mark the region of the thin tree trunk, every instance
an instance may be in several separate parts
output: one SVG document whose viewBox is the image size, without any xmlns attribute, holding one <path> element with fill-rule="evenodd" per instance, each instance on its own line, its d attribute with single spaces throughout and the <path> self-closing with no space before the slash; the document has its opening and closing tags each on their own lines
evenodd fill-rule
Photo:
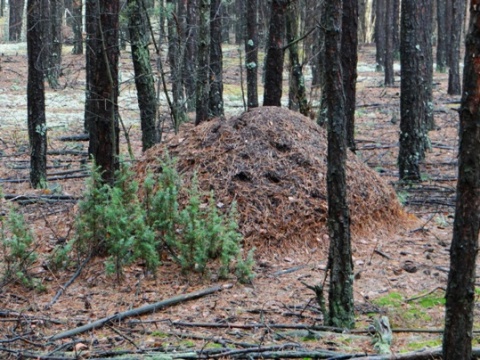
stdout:
<svg viewBox="0 0 480 360">
<path fill-rule="evenodd" d="M 94 107 L 93 109 L 95 96 L 92 90 L 93 78 L 95 65 L 97 58 L 95 47 L 96 45 L 96 35 L 99 18 L 99 10 L 97 4 L 97 0 L 86 0 L 85 3 L 86 38 L 86 74 L 85 97 L 84 126 L 85 132 L 89 133 L 91 129 L 95 116 Z"/>
<path fill-rule="evenodd" d="M 52 89 L 59 89 L 59 78 L 61 74 L 63 36 L 62 31 L 62 19 L 64 12 L 64 5 L 63 0 L 50 0 L 50 35 L 51 42 L 49 55 L 49 64 L 47 74 L 47 78 L 49 85 Z"/>
<path fill-rule="evenodd" d="M 82 26 L 82 0 L 74 0 L 72 5 L 73 7 L 72 13 L 73 17 L 73 21 L 72 25 L 74 36 L 74 41 L 72 53 L 76 55 L 83 54 L 83 49 Z"/>
<path fill-rule="evenodd" d="M 25 2 L 24 0 L 10 0 L 9 3 L 9 41 L 14 42 L 18 42 L 21 40 L 21 36 L 23 21 L 23 13 Z"/>
<path fill-rule="evenodd" d="M 196 103 L 196 61 L 197 57 L 198 23 L 199 18 L 198 17 L 197 5 L 199 0 L 187 0 L 187 22 L 188 30 L 185 34 L 186 38 L 185 37 L 186 46 L 184 66 L 184 78 L 185 90 L 187 98 L 187 109 L 190 111 L 195 109 Z"/>
<path fill-rule="evenodd" d="M 246 64 L 247 90 L 247 105 L 249 109 L 258 107 L 258 62 L 258 19 L 257 6 L 258 0 L 247 0 L 246 5 L 246 28 L 247 34 L 245 40 Z"/>
<path fill-rule="evenodd" d="M 343 0 L 342 30 L 341 51 L 341 56 L 345 97 L 346 134 L 347 144 L 350 150 L 355 151 L 355 120 L 356 98 L 357 65 L 358 59 L 358 0 Z"/>
<path fill-rule="evenodd" d="M 42 0 L 28 0 L 27 5 L 27 42 L 28 64 L 27 98 L 28 118 L 28 131 L 30 146 L 30 164 L 31 162 L 30 176 L 31 184 L 35 188 L 45 185 L 46 177 L 47 133 L 45 109 L 44 80 L 44 72 L 42 66 L 39 66 L 39 59 L 41 58 L 42 48 L 44 44 L 43 40 L 41 16 Z"/>
<path fill-rule="evenodd" d="M 447 38 L 448 34 L 446 30 L 446 17 L 447 7 L 446 9 L 447 1 L 445 0 L 437 0 L 437 41 L 436 64 L 436 71 L 441 72 L 446 72 L 447 66 Z"/>
<path fill-rule="evenodd" d="M 325 7 L 327 21 L 325 25 L 325 62 L 326 66 L 325 79 L 326 104 L 328 123 L 328 158 L 327 181 L 328 211 L 328 220 L 330 240 L 328 267 L 330 274 L 329 303 L 328 325 L 346 328 L 354 328 L 353 275 L 353 267 L 350 238 L 350 216 L 347 201 L 346 174 L 346 162 L 347 154 L 344 92 L 341 59 L 342 0 L 332 0 L 326 2 Z"/>
<path fill-rule="evenodd" d="M 377 71 L 384 71 L 385 60 L 386 38 L 385 30 L 386 16 L 386 0 L 376 0 L 376 4 L 375 13 L 376 14 L 375 21 L 375 35 L 376 53 Z"/>
<path fill-rule="evenodd" d="M 443 338 L 443 360 L 472 359 L 472 331 L 474 318 L 476 259 L 478 251 L 478 241 L 480 222 L 480 126 L 479 118 L 480 108 L 480 78 L 478 70 L 478 60 L 477 56 L 480 52 L 480 8 L 474 4 L 478 3 L 472 0 L 470 8 L 471 13 L 470 28 L 466 40 L 465 66 L 463 76 L 463 82 L 462 101 L 460 111 L 460 142 L 458 166 L 457 198 L 452 242 L 450 252 L 450 267 L 446 297 L 445 331 Z"/>
<path fill-rule="evenodd" d="M 269 31 L 265 66 L 264 97 L 263 106 L 281 106 L 282 89 L 284 58 L 283 44 L 285 35 L 285 13 L 289 0 L 272 0 Z"/>
<path fill-rule="evenodd" d="M 197 60 L 196 83 L 196 113 L 195 126 L 209 119 L 209 51 L 210 45 L 209 32 L 209 20 L 210 8 L 209 0 L 199 0 L 199 30 L 198 41 Z"/>
<path fill-rule="evenodd" d="M 384 60 L 385 66 L 384 82 L 385 86 L 393 86 L 394 84 L 394 27 L 393 29 L 394 23 L 393 24 L 394 17 L 394 0 L 386 0 L 385 33 L 386 33 L 385 40 L 386 38 L 385 47 L 385 56 Z"/>
<path fill-rule="evenodd" d="M 221 4 L 221 0 L 211 0 L 210 9 L 210 77 L 209 112 L 211 117 L 218 117 L 224 115 L 223 88 L 223 68 L 222 63 L 223 59 L 222 50 L 222 23 L 221 18 L 223 5 Z"/>
<path fill-rule="evenodd" d="M 447 91 L 449 95 L 457 95 L 461 94 L 460 67 L 459 61 L 460 57 L 460 46 L 465 9 L 465 0 L 451 0 L 452 4 L 452 24 L 450 42 L 450 62 L 448 84 L 448 89 Z"/>
<path fill-rule="evenodd" d="M 291 3 L 288 8 L 286 15 L 286 36 L 288 44 L 288 48 L 290 64 L 289 91 L 289 108 L 293 110 L 298 111 L 305 116 L 309 116 L 310 111 L 306 92 L 305 79 L 304 80 L 302 65 L 299 58 L 297 41 L 298 33 L 298 22 L 299 12 L 296 3 Z"/>
<path fill-rule="evenodd" d="M 137 96 L 140 113 L 142 136 L 142 146 L 143 152 L 157 143 L 157 135 L 155 129 L 157 106 L 155 84 L 150 61 L 149 42 L 149 33 L 146 9 L 142 5 L 142 0 L 127 0 L 129 37 L 131 42 L 131 52 L 135 75 L 135 81 L 137 92 Z"/>
</svg>

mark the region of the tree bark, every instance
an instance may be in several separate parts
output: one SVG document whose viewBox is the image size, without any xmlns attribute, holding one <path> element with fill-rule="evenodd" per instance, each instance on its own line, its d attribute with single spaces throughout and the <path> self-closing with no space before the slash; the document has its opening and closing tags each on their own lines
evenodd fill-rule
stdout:
<svg viewBox="0 0 480 360">
<path fill-rule="evenodd" d="M 119 165 L 119 143 L 118 96 L 119 24 L 119 14 L 120 4 L 119 0 L 113 0 L 106 2 L 97 0 L 98 7 L 96 32 L 93 41 L 93 50 L 96 56 L 92 75 L 91 96 L 93 116 L 91 124 L 89 150 L 101 170 L 102 178 L 106 183 L 113 184 L 115 177 L 115 173 Z"/>
<path fill-rule="evenodd" d="M 298 32 L 298 22 L 299 14 L 297 4 L 293 2 L 288 7 L 286 14 L 286 35 L 288 46 L 290 65 L 289 88 L 289 109 L 297 111 L 306 116 L 309 116 L 310 110 L 307 97 L 305 81 L 303 73 L 303 67 L 300 61 L 297 42 Z"/>
<path fill-rule="evenodd" d="M 385 53 L 384 62 L 385 66 L 384 81 L 385 86 L 394 86 L 394 22 L 394 0 L 385 0 L 386 4 L 385 29 Z"/>
<path fill-rule="evenodd" d="M 283 44 L 285 35 L 285 14 L 289 1 L 290 0 L 272 0 L 271 7 L 270 22 L 268 38 L 267 51 L 265 63 L 264 100 L 263 103 L 264 106 L 281 106 L 282 89 L 284 58 Z"/>
<path fill-rule="evenodd" d="M 196 89 L 196 113 L 195 126 L 209 119 L 209 51 L 210 46 L 209 25 L 210 4 L 209 0 L 199 0 L 199 29 L 197 53 Z"/>
<path fill-rule="evenodd" d="M 33 187 L 36 188 L 45 185 L 46 177 L 47 141 L 47 133 L 45 109 L 44 80 L 44 72 L 42 67 L 38 62 L 41 56 L 44 40 L 42 32 L 43 30 L 41 19 L 42 14 L 41 10 L 42 4 L 42 0 L 27 0 L 27 42 L 28 64 L 27 98 L 28 118 L 28 131 L 30 146 L 30 180 Z"/>
<path fill-rule="evenodd" d="M 187 98 L 187 109 L 190 111 L 195 109 L 196 103 L 196 61 L 197 57 L 198 23 L 198 0 L 180 0 L 183 1 L 187 1 L 187 25 L 188 29 L 185 33 L 186 38 L 185 39 L 186 45 L 184 67 L 184 76 L 185 90 Z"/>
<path fill-rule="evenodd" d="M 343 0 L 342 30 L 341 51 L 341 57 L 345 98 L 346 133 L 347 145 L 352 151 L 355 151 L 355 120 L 356 98 L 357 65 L 358 59 L 358 0 Z"/>
<path fill-rule="evenodd" d="M 86 42 L 86 74 L 85 97 L 84 126 L 84 130 L 88 133 L 90 132 L 95 115 L 93 106 L 94 104 L 94 94 L 92 91 L 94 70 L 97 57 L 95 52 L 97 27 L 99 20 L 99 12 L 97 0 L 85 0 Z"/>
<path fill-rule="evenodd" d="M 61 74 L 63 36 L 62 31 L 62 22 L 64 11 L 64 4 L 63 0 L 50 0 L 50 39 L 51 43 L 48 56 L 49 58 L 49 62 L 47 74 L 47 78 L 49 85 L 52 89 L 59 89 L 59 78 Z"/>
<path fill-rule="evenodd" d="M 222 23 L 221 18 L 223 6 L 221 0 L 211 0 L 210 9 L 210 75 L 209 112 L 211 117 L 218 117 L 224 115 L 223 88 L 223 68 L 222 64 L 223 60 L 222 49 Z"/>
<path fill-rule="evenodd" d="M 9 41 L 14 42 L 18 42 L 21 40 L 21 36 L 23 21 L 23 13 L 25 2 L 24 0 L 10 0 L 9 3 Z"/>
<path fill-rule="evenodd" d="M 72 25 L 74 36 L 74 40 L 72 54 L 76 55 L 83 54 L 83 47 L 82 24 L 82 9 L 83 5 L 81 0 L 74 0 L 72 6 L 72 15 L 73 13 Z"/>
<path fill-rule="evenodd" d="M 375 22 L 375 35 L 376 53 L 377 71 L 384 71 L 385 60 L 386 38 L 385 30 L 386 16 L 386 0 L 376 0 L 375 15 L 376 13 Z"/>
<path fill-rule="evenodd" d="M 424 21 L 431 8 L 427 8 L 428 0 L 402 0 L 401 52 L 401 66 L 402 70 L 401 85 L 401 103 L 400 144 L 398 160 L 400 180 L 412 180 L 417 181 L 421 180 L 420 163 L 424 158 L 425 152 L 428 146 L 427 120 L 428 92 L 428 82 L 426 70 L 426 58 L 425 30 Z"/>
<path fill-rule="evenodd" d="M 465 12 L 465 0 L 451 0 L 452 27 L 450 33 L 450 41 L 449 45 L 450 51 L 449 78 L 448 76 L 448 88 L 447 93 L 450 95 L 457 95 L 461 94 L 460 67 L 459 61 L 460 57 L 460 44 L 462 36 L 462 31 Z"/>
<path fill-rule="evenodd" d="M 157 135 L 155 129 L 157 106 L 155 82 L 150 61 L 150 54 L 148 46 L 150 37 L 149 33 L 146 9 L 144 7 L 141 0 L 127 0 L 128 18 L 128 27 L 131 44 L 131 53 L 135 76 L 135 81 L 137 92 L 138 105 L 140 110 L 140 115 L 142 135 L 142 150 L 145 151 L 157 143 Z"/>
<path fill-rule="evenodd" d="M 472 332 L 474 316 L 475 292 L 475 278 L 476 258 L 478 251 L 478 241 L 480 222 L 480 126 L 479 118 L 480 108 L 480 87 L 479 60 L 477 56 L 480 52 L 480 10 L 477 0 L 472 0 L 470 8 L 471 17 L 469 30 L 466 40 L 465 66 L 463 76 L 463 93 L 460 114 L 460 139 L 456 207 L 452 242 L 450 252 L 450 269 L 446 297 L 445 330 L 443 340 L 443 360 L 472 359 Z"/>
<path fill-rule="evenodd" d="M 446 17 L 447 7 L 446 9 L 447 1 L 445 0 L 437 0 L 437 41 L 436 64 L 436 72 L 446 72 L 447 66 L 447 37 L 448 33 L 446 30 Z"/>
<path fill-rule="evenodd" d="M 185 41 L 181 41 L 179 32 L 187 29 L 186 19 L 181 15 L 187 9 L 184 8 L 185 2 L 179 2 L 178 12 L 179 16 L 178 17 L 175 8 L 175 3 L 171 0 L 167 0 L 168 13 L 167 20 L 168 56 L 170 67 L 170 74 L 172 90 L 172 115 L 175 132 L 178 132 L 181 123 L 185 121 L 186 117 L 184 105 L 184 96 L 182 78 L 182 69 L 184 65 L 184 59 L 183 52 Z"/>
<path fill-rule="evenodd" d="M 342 0 L 332 0 L 325 3 L 326 20 L 325 29 L 325 62 L 326 66 L 325 79 L 326 104 L 328 123 L 328 156 L 327 183 L 328 211 L 328 222 L 330 242 L 328 268 L 330 272 L 329 305 L 328 325 L 349 328 L 354 328 L 353 277 L 353 267 L 350 238 L 350 216 L 347 201 L 346 176 L 346 160 L 347 156 L 344 91 L 341 60 L 342 14 Z"/>
<path fill-rule="evenodd" d="M 249 110 L 258 106 L 258 74 L 257 76 L 258 68 L 258 19 L 257 6 L 258 0 L 246 0 L 246 31 L 247 33 L 245 39 L 246 65 L 247 91 L 247 104 Z"/>
</svg>

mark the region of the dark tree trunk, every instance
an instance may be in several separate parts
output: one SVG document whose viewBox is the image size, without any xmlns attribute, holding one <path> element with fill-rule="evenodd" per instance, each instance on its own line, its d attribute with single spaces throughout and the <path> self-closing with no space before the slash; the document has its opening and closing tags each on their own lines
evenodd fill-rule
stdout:
<svg viewBox="0 0 480 360">
<path fill-rule="evenodd" d="M 357 64 L 358 60 L 358 0 L 343 0 L 342 34 L 341 47 L 341 56 L 345 97 L 346 134 L 347 146 L 353 151 L 355 151 L 355 119 L 356 97 Z"/>
<path fill-rule="evenodd" d="M 52 47 L 51 21 L 50 4 L 50 0 L 41 0 L 40 13 L 40 25 L 42 29 L 41 31 L 43 40 L 43 44 L 41 54 L 39 58 L 38 64 L 42 69 L 46 78 L 48 78 L 49 67 L 50 63 L 50 55 Z"/>
<path fill-rule="evenodd" d="M 228 10 L 228 4 L 223 4 L 223 6 L 221 6 L 222 29 L 222 42 L 225 43 L 230 44 L 230 31 L 229 33 L 231 19 L 230 18 L 230 14 Z"/>
<path fill-rule="evenodd" d="M 426 107 L 425 120 L 427 130 L 432 130 L 435 128 L 433 111 L 434 110 L 433 101 L 433 46 L 432 42 L 433 26 L 433 14 L 432 10 L 434 0 L 421 0 L 425 3 L 424 7 L 426 8 L 423 19 L 423 26 L 424 30 L 423 34 L 424 38 L 423 42 L 425 51 L 425 55 L 423 63 L 424 74 L 426 81 L 424 92 L 425 96 L 424 102 Z"/>
<path fill-rule="evenodd" d="M 329 303 L 328 325 L 344 328 L 354 328 L 353 275 L 353 267 L 350 237 L 350 216 L 347 201 L 346 172 L 346 161 L 347 155 L 345 113 L 344 92 L 341 59 L 342 0 L 332 0 L 326 2 L 325 7 L 327 21 L 325 25 L 325 62 L 326 66 L 325 77 L 326 106 L 328 117 L 328 158 L 327 181 L 328 207 L 328 220 L 330 240 L 328 267 L 330 274 Z"/>
<path fill-rule="evenodd" d="M 41 15 L 42 0 L 28 0 L 27 5 L 27 41 L 28 63 L 27 99 L 28 115 L 28 129 L 30 148 L 30 164 L 31 162 L 30 176 L 31 184 L 35 188 L 45 185 L 46 177 L 47 134 L 45 108 L 44 81 L 44 71 L 37 61 L 41 57 L 42 49 L 44 42 Z"/>
<path fill-rule="evenodd" d="M 450 54 L 450 59 L 448 83 L 448 95 L 457 95 L 461 94 L 461 88 L 459 64 L 460 54 L 460 46 L 465 10 L 465 0 L 451 0 L 452 12 L 452 25 L 450 35 L 451 35 L 449 44 Z"/>
<path fill-rule="evenodd" d="M 446 19 L 447 7 L 446 9 L 447 1 L 445 0 L 437 0 L 437 41 L 436 64 L 436 70 L 439 72 L 446 72 L 447 66 L 447 37 L 449 33 L 446 30 Z"/>
<path fill-rule="evenodd" d="M 289 108 L 293 110 L 298 111 L 305 116 L 309 116 L 310 111 L 306 92 L 305 79 L 304 80 L 302 65 L 299 58 L 297 41 L 298 35 L 298 21 L 299 15 L 298 8 L 296 3 L 291 3 L 288 8 L 286 15 L 286 36 L 288 44 L 288 48 L 290 64 L 289 91 Z"/>
<path fill-rule="evenodd" d="M 480 52 L 480 8 L 476 5 L 477 1 L 472 0 L 470 8 L 471 17 L 469 30 L 466 40 L 465 66 L 463 76 L 463 93 L 460 114 L 460 143 L 458 163 L 459 169 L 458 175 L 456 207 L 452 242 L 450 252 L 450 269 L 446 297 L 445 331 L 443 338 L 443 360 L 472 359 L 472 330 L 474 318 L 476 261 L 480 221 L 480 124 L 479 120 L 480 106 L 480 76 L 478 70 L 479 63 L 477 56 Z"/>
<path fill-rule="evenodd" d="M 399 59 L 400 49 L 400 0 L 393 0 L 393 47 L 394 59 Z"/>
<path fill-rule="evenodd" d="M 428 102 L 428 82 L 426 70 L 426 50 L 425 19 L 432 8 L 428 6 L 432 0 L 402 0 L 401 52 L 401 67 L 402 71 L 401 82 L 401 112 L 400 135 L 400 145 L 398 161 L 400 176 L 400 180 L 409 180 L 420 181 L 421 177 L 419 164 L 424 158 L 425 151 L 428 145 L 428 136 L 426 123 Z"/>
<path fill-rule="evenodd" d="M 384 81 L 385 86 L 394 86 L 394 22 L 394 0 L 385 0 L 386 4 L 385 29 L 385 41 L 385 53 L 384 62 L 385 66 Z"/>
<path fill-rule="evenodd" d="M 127 4 L 128 14 L 128 23 L 129 35 L 131 43 L 131 52 L 135 75 L 135 81 L 137 92 L 137 96 L 140 113 L 142 136 L 142 147 L 143 151 L 147 150 L 157 142 L 157 135 L 155 129 L 157 106 L 155 84 L 150 61 L 150 54 L 148 46 L 150 37 L 149 34 L 147 14 L 142 4 L 142 0 L 128 0 Z"/>
<path fill-rule="evenodd" d="M 221 18 L 223 5 L 221 4 L 221 0 L 211 0 L 210 9 L 210 74 L 209 113 L 211 117 L 224 116 L 223 89 L 223 68 L 222 63 L 223 59 L 222 52 L 222 23 Z"/>
<path fill-rule="evenodd" d="M 327 127 L 327 119 L 326 96 L 327 94 L 325 88 L 326 64 L 325 57 L 326 59 L 325 42 L 325 28 L 328 20 L 326 17 L 326 9 L 325 11 L 326 1 L 320 3 L 319 7 L 320 13 L 320 24 L 318 27 L 318 49 L 319 53 L 318 57 L 319 71 L 320 77 L 321 95 L 320 104 L 316 120 L 317 124 L 323 127 Z"/>
<path fill-rule="evenodd" d="M 285 14 L 289 1 L 287 0 L 272 0 L 267 49 L 265 64 L 264 99 L 263 104 L 265 106 L 281 106 L 282 89 L 284 58 L 283 44 L 285 35 Z"/>
<path fill-rule="evenodd" d="M 209 53 L 210 43 L 209 32 L 210 34 L 209 21 L 210 8 L 209 0 L 199 0 L 199 29 L 197 55 L 196 88 L 196 115 L 195 124 L 197 125 L 209 119 Z"/>
<path fill-rule="evenodd" d="M 236 16 L 235 27 L 235 42 L 238 46 L 240 44 L 244 41 L 245 31 L 245 19 L 243 15 L 245 11 L 245 0 L 235 0 L 235 6 L 236 10 L 235 12 Z"/>
<path fill-rule="evenodd" d="M 99 10 L 97 6 L 97 0 L 86 0 L 85 5 L 86 36 L 86 69 L 85 102 L 84 127 L 85 132 L 90 132 L 95 116 L 94 109 L 94 94 L 92 90 L 93 78 L 96 60 L 97 60 L 97 56 L 95 48 L 97 39 L 96 38 L 97 28 L 99 20 Z"/>
<path fill-rule="evenodd" d="M 119 144 L 118 95 L 119 25 L 119 0 L 112 0 L 107 2 L 100 1 L 97 15 L 99 20 L 93 42 L 93 49 L 96 57 L 92 75 L 91 96 L 93 115 L 90 132 L 90 146 L 89 150 L 101 170 L 103 180 L 107 183 L 113 184 L 115 177 L 115 172 L 118 168 L 119 162 Z"/>
<path fill-rule="evenodd" d="M 25 0 L 10 0 L 9 3 L 9 41 L 14 42 L 19 42 L 21 39 L 21 35 L 23 20 L 23 11 L 25 3 Z"/>
<path fill-rule="evenodd" d="M 258 23 L 257 6 L 258 0 L 246 0 L 246 32 L 247 32 L 245 40 L 246 64 L 247 90 L 247 105 L 249 109 L 258 107 L 258 52 Z"/>
<path fill-rule="evenodd" d="M 49 54 L 49 64 L 47 74 L 47 78 L 49 85 L 52 89 L 59 89 L 59 78 L 61 74 L 63 36 L 62 31 L 62 22 L 64 11 L 64 5 L 63 0 L 50 0 L 50 35 L 51 42 Z"/>
<path fill-rule="evenodd" d="M 187 106 L 188 110 L 194 110 L 196 105 L 196 61 L 197 57 L 198 21 L 198 15 L 197 6 L 198 0 L 188 0 L 187 13 L 187 24 L 188 28 L 186 34 L 186 45 L 184 67 L 184 80 L 187 99 Z"/>
<path fill-rule="evenodd" d="M 83 53 L 83 48 L 82 25 L 82 0 L 74 0 L 72 5 L 73 7 L 72 13 L 73 15 L 73 22 L 72 24 L 74 39 L 72 54 L 78 55 Z"/>
<path fill-rule="evenodd" d="M 383 71 L 385 62 L 386 37 L 385 29 L 386 17 L 386 0 L 376 0 L 375 13 L 376 14 L 375 21 L 375 34 L 376 53 L 377 71 Z"/>
<path fill-rule="evenodd" d="M 171 12 L 167 17 L 167 23 L 168 27 L 167 31 L 168 43 L 168 56 L 170 67 L 172 94 L 172 115 L 175 132 L 178 132 L 180 125 L 185 119 L 184 96 L 182 78 L 182 69 L 184 65 L 183 48 L 182 43 L 185 44 L 180 39 L 178 30 L 180 25 L 181 31 L 186 30 L 187 26 L 185 16 L 183 16 L 184 11 L 186 13 L 185 2 L 179 2 L 179 17 L 176 16 L 174 2 L 171 0 L 167 0 L 167 5 Z"/>
</svg>

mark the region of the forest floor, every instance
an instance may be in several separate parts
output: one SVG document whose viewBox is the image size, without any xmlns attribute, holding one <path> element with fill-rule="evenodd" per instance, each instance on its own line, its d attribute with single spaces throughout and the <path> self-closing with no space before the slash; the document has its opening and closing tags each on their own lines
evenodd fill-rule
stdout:
<svg viewBox="0 0 480 360">
<path fill-rule="evenodd" d="M 24 53 L 0 45 L 0 183 L 6 196 L 16 204 L 36 233 L 36 249 L 41 255 L 32 272 L 43 284 L 43 291 L 28 290 L 12 282 L 0 289 L 0 357 L 7 359 L 22 355 L 46 359 L 83 358 L 108 358 L 123 355 L 130 359 L 152 358 L 168 351 L 170 358 L 191 358 L 206 356 L 221 358 L 273 358 L 276 352 L 283 351 L 283 358 L 322 356 L 328 358 L 348 354 L 375 354 L 372 326 L 375 318 L 388 316 L 393 332 L 392 352 L 399 353 L 440 346 L 444 315 L 444 297 L 447 281 L 454 206 L 457 161 L 459 96 L 447 96 L 447 74 L 434 73 L 434 112 L 436 127 L 430 134 L 432 149 L 428 153 L 422 169 L 425 178 L 421 183 L 402 185 L 398 183 L 397 158 L 400 115 L 399 76 L 395 87 L 384 88 L 382 73 L 374 72 L 374 47 L 361 47 L 357 93 L 356 132 L 357 158 L 376 171 L 387 184 L 396 190 L 399 200 L 414 220 L 408 222 L 400 221 L 393 231 L 388 229 L 353 236 L 353 257 L 355 268 L 355 294 L 356 328 L 352 331 L 323 328 L 323 317 L 315 300 L 315 293 L 304 285 L 315 286 L 323 281 L 327 258 L 324 251 L 307 251 L 302 247 L 266 248 L 256 252 L 255 278 L 251 284 L 242 285 L 233 278 L 223 282 L 216 282 L 198 275 L 180 276 L 178 266 L 165 262 L 156 278 L 141 275 L 143 271 L 138 264 L 127 268 L 122 282 L 104 274 L 104 259 L 94 258 L 73 283 L 65 287 L 77 268 L 55 272 L 42 265 L 57 244 L 72 237 L 77 199 L 84 189 L 87 143 L 59 141 L 59 136 L 81 134 L 83 127 L 84 64 L 81 56 L 66 55 L 62 90 L 47 90 L 47 120 L 49 132 L 49 189 L 33 190 L 28 185 L 29 164 L 26 119 L 26 58 Z M 131 64 L 127 53 L 123 53 L 120 109 L 137 158 L 141 158 L 140 131 Z M 60 339 L 49 339 L 54 335 L 125 311 L 180 295 L 217 286 L 211 294 L 119 321 L 107 321 L 97 328 Z M 226 102 L 228 116 L 242 112 L 237 52 L 233 47 L 226 54 Z M 64 200 L 40 198 L 56 193 L 65 195 Z M 60 288 L 65 291 L 52 306 L 48 306 Z M 475 333 L 473 344 L 480 344 L 480 335 Z M 126 144 L 122 139 L 122 151 L 126 154 Z M 480 330 L 478 319 L 474 326 Z M 474 310 L 479 315 L 479 305 Z"/>
</svg>

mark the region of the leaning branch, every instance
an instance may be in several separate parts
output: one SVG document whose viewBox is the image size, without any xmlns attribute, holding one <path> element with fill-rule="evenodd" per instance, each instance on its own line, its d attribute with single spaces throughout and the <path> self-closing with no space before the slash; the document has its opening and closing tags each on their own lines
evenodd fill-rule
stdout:
<svg viewBox="0 0 480 360">
<path fill-rule="evenodd" d="M 199 298 L 231 287 L 232 285 L 226 284 L 228 285 L 219 285 L 189 293 L 176 296 L 153 304 L 147 305 L 120 313 L 115 314 L 111 316 L 103 318 L 88 324 L 52 336 L 48 339 L 52 341 L 70 337 L 101 327 L 116 321 L 120 321 L 126 318 L 131 317 L 138 316 L 146 313 L 150 313 L 164 308 L 170 306 L 183 302 Z"/>
</svg>

